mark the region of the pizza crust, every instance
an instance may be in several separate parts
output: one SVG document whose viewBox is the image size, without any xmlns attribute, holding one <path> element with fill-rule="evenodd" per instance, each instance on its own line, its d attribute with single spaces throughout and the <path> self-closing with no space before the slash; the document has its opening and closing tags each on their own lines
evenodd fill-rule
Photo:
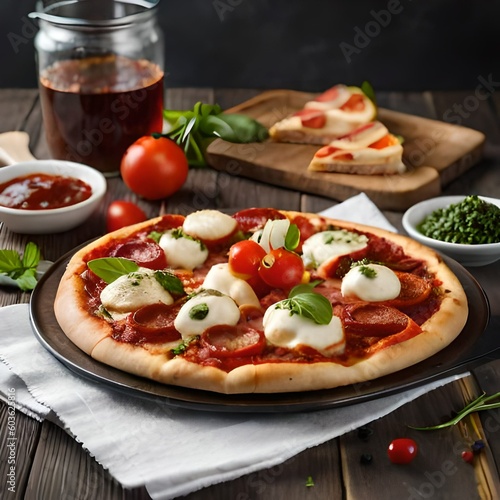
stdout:
<svg viewBox="0 0 500 500">
<path fill-rule="evenodd" d="M 228 372 L 211 366 L 200 366 L 181 357 L 172 358 L 164 353 L 151 351 L 146 347 L 118 342 L 111 338 L 112 328 L 104 319 L 89 314 L 85 308 L 83 283 L 79 276 L 86 266 L 85 257 L 91 250 L 128 236 L 161 220 L 157 218 L 108 234 L 84 247 L 72 257 L 62 278 L 57 292 L 54 307 L 56 317 L 62 330 L 78 347 L 97 360 L 121 370 L 162 383 L 228 394 L 298 392 L 333 388 L 345 385 L 366 382 L 401 370 L 426 359 L 449 345 L 460 333 L 468 317 L 467 297 L 458 279 L 436 252 L 407 237 L 366 225 L 323 218 L 316 215 L 287 211 L 282 211 L 287 217 L 306 216 L 317 228 L 321 224 L 328 224 L 371 233 L 400 245 L 408 256 L 424 260 L 429 271 L 444 284 L 445 294 L 437 313 L 422 325 L 422 333 L 406 341 L 385 348 L 349 366 L 329 362 L 308 363 L 294 362 L 251 364 L 243 365 Z"/>
</svg>

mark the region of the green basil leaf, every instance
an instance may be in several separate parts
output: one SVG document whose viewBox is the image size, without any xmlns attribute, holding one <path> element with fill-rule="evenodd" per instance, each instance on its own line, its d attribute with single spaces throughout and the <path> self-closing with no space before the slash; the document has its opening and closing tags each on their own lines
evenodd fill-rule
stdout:
<svg viewBox="0 0 500 500">
<path fill-rule="evenodd" d="M 87 264 L 91 271 L 107 283 L 111 283 L 121 276 L 137 271 L 140 267 L 133 261 L 128 259 L 117 257 L 108 257 L 106 258 L 100 258 L 89 261 Z"/>
<path fill-rule="evenodd" d="M 155 231 L 153 231 L 147 235 L 149 236 L 147 237 L 158 243 L 159 243 L 160 240 L 163 234 L 163 233 Z"/>
<path fill-rule="evenodd" d="M 199 128 L 200 132 L 208 136 L 212 136 L 219 137 L 230 142 L 237 142 L 237 137 L 234 131 L 230 125 L 221 119 L 220 115 L 207 115 L 201 120 Z"/>
<path fill-rule="evenodd" d="M 0 250 L 0 272 L 5 273 L 10 273 L 14 271 L 19 271 L 23 267 L 21 259 L 19 254 L 14 250 Z"/>
<path fill-rule="evenodd" d="M 314 288 L 318 285 L 322 283 L 323 283 L 324 280 L 316 280 L 311 282 L 303 284 L 295 285 L 297 286 L 293 287 L 289 293 L 289 298 L 291 298 L 295 296 L 296 295 L 303 293 L 312 293 Z"/>
<path fill-rule="evenodd" d="M 286 249 L 291 251 L 295 250 L 298 246 L 300 242 L 300 230 L 296 224 L 291 224 L 288 229 L 285 238 L 285 245 L 284 245 Z"/>
<path fill-rule="evenodd" d="M 292 314 L 296 314 L 310 319 L 319 324 L 329 324 L 333 315 L 332 305 L 328 299 L 322 295 L 312 292 L 302 292 L 304 293 L 299 293 L 290 298 L 281 301 L 276 307 L 283 309 L 289 309 Z"/>
<path fill-rule="evenodd" d="M 23 253 L 22 263 L 25 268 L 36 268 L 41 258 L 41 254 L 40 250 L 36 244 L 32 242 L 28 242 L 25 248 L 24 255 Z"/>
<path fill-rule="evenodd" d="M 207 135 L 214 135 L 229 142 L 238 143 L 260 142 L 268 138 L 268 129 L 255 120 L 247 116 L 239 114 L 220 114 L 216 116 L 211 115 L 202 119 L 200 123 L 200 130 Z"/>
<path fill-rule="evenodd" d="M 15 280 L 17 284 L 22 291 L 29 291 L 34 289 L 37 283 L 36 276 L 36 269 L 27 269 L 19 276 Z"/>
<path fill-rule="evenodd" d="M 190 309 L 189 314 L 190 319 L 197 320 L 202 320 L 207 316 L 209 312 L 209 308 L 207 304 L 205 303 L 201 303 L 194 306 Z"/>
<path fill-rule="evenodd" d="M 158 270 L 159 271 L 155 271 L 154 275 L 156 279 L 162 286 L 166 290 L 173 295 L 184 295 L 185 293 L 183 285 L 180 279 L 172 273 Z"/>
<path fill-rule="evenodd" d="M 311 319 L 318 324 L 329 324 L 333 315 L 332 305 L 328 299 L 322 295 L 312 292 L 308 293 L 302 293 L 295 296 L 292 299 L 300 310 L 300 314 Z"/>
</svg>

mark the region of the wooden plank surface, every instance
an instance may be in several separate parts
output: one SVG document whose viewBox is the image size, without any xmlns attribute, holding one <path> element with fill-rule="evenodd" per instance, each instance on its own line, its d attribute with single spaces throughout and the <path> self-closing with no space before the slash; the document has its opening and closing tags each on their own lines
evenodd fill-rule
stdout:
<svg viewBox="0 0 500 500">
<path fill-rule="evenodd" d="M 458 427 L 425 435 L 415 434 L 406 427 L 407 423 L 432 423 L 462 407 L 482 390 L 493 392 L 500 391 L 500 360 L 475 370 L 475 376 L 439 389 L 370 424 L 373 433 L 368 440 L 361 440 L 356 431 L 301 453 L 284 464 L 201 490 L 183 498 L 187 500 L 211 499 L 266 500 L 270 498 L 278 500 L 338 498 L 346 500 L 400 498 L 438 498 L 498 498 L 498 466 L 500 462 L 500 410 L 485 413 L 467 422 L 467 427 Z M 107 472 L 64 431 L 51 422 L 39 423 L 17 412 L 18 442 L 19 489 L 13 497 L 6 490 L 6 482 L 0 481 L 0 498 L 57 498 L 85 500 L 147 499 L 150 495 L 142 488 L 125 490 L 111 478 Z M 208 169 L 191 171 L 183 189 L 170 199 L 153 203 L 138 199 L 116 178 L 108 180 L 108 193 L 99 210 L 86 225 L 74 232 L 36 237 L 47 258 L 55 259 L 81 242 L 104 232 L 105 208 L 114 199 L 129 199 L 138 203 L 151 216 L 161 212 L 185 212 L 199 208 L 236 208 L 248 206 L 273 206 L 295 210 L 319 211 L 335 203 L 331 198 L 303 193 L 247 179 L 230 170 L 224 172 Z M 498 197 L 500 190 L 500 153 L 497 146 L 498 117 L 488 103 L 484 103 L 463 122 L 465 126 L 480 125 L 479 130 L 487 135 L 487 157 L 479 164 L 451 182 L 446 188 L 447 193 L 465 190 Z M 46 157 L 47 151 L 42 129 L 36 90 L 0 91 L 1 116 L 0 131 L 25 130 L 30 132 L 32 152 L 38 157 Z M 380 102 L 387 108 L 432 118 L 439 117 L 457 102 L 463 102 L 469 93 L 386 93 L 380 95 Z M 220 102 L 227 108 L 259 94 L 257 90 L 168 89 L 166 102 L 178 109 L 190 108 L 197 100 Z M 409 468 L 388 464 L 385 454 L 386 444 L 398 434 L 411 432 L 418 440 L 422 454 Z M 500 291 L 497 278 L 500 268 L 500 263 L 470 270 L 490 297 L 492 309 L 492 329 L 500 328 Z M 457 455 L 469 438 L 471 429 L 478 429 L 488 448 L 473 467 L 463 463 Z M 0 239 L 3 248 L 23 249 L 28 239 L 0 227 Z M 0 402 L 0 475 L 4 477 L 6 458 L 4 426 L 8 406 Z M 1 289 L 0 306 L 29 301 L 29 294 L 10 289 Z M 401 230 L 401 210 L 385 210 L 385 216 Z M 359 462 L 361 453 L 371 453 L 374 459 L 369 466 Z M 306 486 L 308 475 L 312 477 L 315 486 Z"/>
<path fill-rule="evenodd" d="M 404 137 L 404 161 L 408 168 L 407 173 L 400 175 L 358 175 L 307 171 L 307 167 L 318 146 L 279 143 L 269 140 L 263 143 L 241 144 L 232 144 L 222 140 L 215 140 L 206 151 L 209 164 L 219 170 L 237 169 L 239 175 L 252 179 L 263 180 L 275 186 L 282 186 L 338 200 L 344 200 L 360 192 L 366 192 L 380 208 L 402 210 L 421 200 L 439 195 L 442 186 L 447 184 L 477 163 L 481 157 L 484 137 L 481 132 L 464 127 L 379 107 L 378 118 L 394 133 Z M 233 107 L 228 111 L 246 114 L 258 120 L 268 127 L 302 107 L 314 95 L 301 92 L 281 90 L 265 92 Z"/>
</svg>

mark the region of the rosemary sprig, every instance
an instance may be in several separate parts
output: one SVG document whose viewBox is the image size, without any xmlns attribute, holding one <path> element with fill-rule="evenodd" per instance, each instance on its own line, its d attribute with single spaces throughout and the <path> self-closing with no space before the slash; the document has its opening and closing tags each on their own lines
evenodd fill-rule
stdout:
<svg viewBox="0 0 500 500">
<path fill-rule="evenodd" d="M 500 391 L 490 396 L 488 396 L 484 393 L 466 406 L 460 411 L 457 414 L 454 418 L 444 423 L 438 425 L 427 427 L 422 427 L 408 426 L 411 428 L 417 430 L 436 430 L 452 426 L 460 422 L 463 418 L 472 413 L 491 409 L 500 408 Z"/>
</svg>

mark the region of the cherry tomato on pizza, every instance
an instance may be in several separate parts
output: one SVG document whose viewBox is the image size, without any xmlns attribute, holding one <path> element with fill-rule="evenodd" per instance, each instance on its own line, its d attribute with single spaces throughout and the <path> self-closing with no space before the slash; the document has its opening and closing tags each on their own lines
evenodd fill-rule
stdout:
<svg viewBox="0 0 500 500">
<path fill-rule="evenodd" d="M 229 251 L 228 265 L 232 274 L 242 279 L 246 280 L 252 277 L 258 276 L 258 270 L 262 260 L 266 254 L 265 250 L 255 240 L 243 240 L 232 245 Z"/>
<path fill-rule="evenodd" d="M 145 221 L 147 217 L 144 211 L 139 206 L 132 202 L 121 200 L 116 200 L 109 205 L 106 218 L 106 226 L 107 232 L 111 232 L 126 226 Z"/>
<path fill-rule="evenodd" d="M 282 247 L 277 249 L 272 249 L 262 260 L 259 269 L 259 274 L 263 281 L 272 287 L 289 289 L 301 283 L 304 277 L 305 267 L 302 258 L 297 254 Z"/>
<path fill-rule="evenodd" d="M 172 195 L 180 189 L 186 181 L 189 168 L 185 152 L 173 141 L 165 137 L 144 136 L 132 144 L 126 151 L 121 161 L 120 172 L 124 182 L 133 192 L 145 199 L 154 200 L 162 199 Z"/>
</svg>

